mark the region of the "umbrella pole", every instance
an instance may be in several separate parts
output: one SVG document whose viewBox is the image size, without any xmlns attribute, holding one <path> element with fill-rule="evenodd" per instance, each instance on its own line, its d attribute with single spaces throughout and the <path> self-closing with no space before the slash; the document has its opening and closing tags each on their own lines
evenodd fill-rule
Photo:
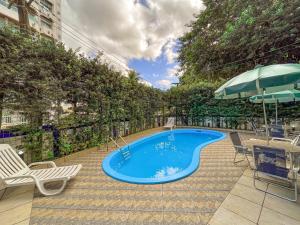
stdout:
<svg viewBox="0 0 300 225">
<path fill-rule="evenodd" d="M 277 126 L 278 123 L 278 105 L 276 100 L 275 104 L 276 110 L 276 117 L 275 120 Z"/>
<path fill-rule="evenodd" d="M 264 95 L 264 90 L 262 94 L 263 105 L 264 117 L 265 127 L 266 129 L 267 143 L 269 146 L 269 130 L 268 128 L 267 117 L 265 104 Z"/>
</svg>

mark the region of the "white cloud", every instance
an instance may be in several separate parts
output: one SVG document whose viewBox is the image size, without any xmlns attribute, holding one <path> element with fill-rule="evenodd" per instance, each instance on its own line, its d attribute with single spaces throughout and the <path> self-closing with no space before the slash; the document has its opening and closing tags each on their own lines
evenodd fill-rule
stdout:
<svg viewBox="0 0 300 225">
<path fill-rule="evenodd" d="M 174 48 L 176 44 L 176 40 L 171 40 L 165 45 L 164 49 L 164 53 L 167 58 L 168 63 L 170 64 L 174 63 L 178 56 L 178 53 L 174 51 Z"/>
<path fill-rule="evenodd" d="M 153 86 L 149 81 L 143 80 L 139 80 L 139 82 L 147 86 L 152 87 Z"/>
<path fill-rule="evenodd" d="M 198 13 L 203 7 L 202 0 L 148 0 L 148 7 L 136 3 L 136 0 L 91 0 L 87 1 L 77 0 L 68 0 L 62 1 L 63 29 L 63 40 L 69 46 L 74 48 L 81 47 L 84 52 L 97 52 L 92 50 L 96 44 L 99 50 L 103 49 L 111 55 L 107 58 L 110 58 L 118 64 L 126 65 L 129 59 L 143 59 L 154 60 L 164 52 L 170 64 L 175 61 L 176 55 L 173 50 L 175 44 L 175 40 L 188 30 L 186 26 L 193 18 L 193 14 Z M 93 41 L 89 42 L 86 37 L 81 38 L 85 44 L 77 40 L 73 40 L 66 30 L 71 28 L 66 25 L 76 26 L 76 30 Z"/>
<path fill-rule="evenodd" d="M 170 80 L 164 79 L 163 80 L 159 80 L 155 83 L 160 87 L 158 88 L 164 89 L 165 89 L 165 90 L 170 88 L 172 83 Z"/>
<path fill-rule="evenodd" d="M 179 67 L 180 69 L 179 65 L 175 65 L 174 67 L 168 69 L 167 72 L 167 76 L 168 78 L 172 78 L 177 77 L 178 71 L 179 73 Z"/>
<path fill-rule="evenodd" d="M 177 78 L 182 76 L 183 75 L 183 71 L 182 71 L 180 66 L 177 63 L 176 65 L 172 67 L 167 70 L 167 74 L 166 77 L 171 79 L 172 78 Z"/>
</svg>

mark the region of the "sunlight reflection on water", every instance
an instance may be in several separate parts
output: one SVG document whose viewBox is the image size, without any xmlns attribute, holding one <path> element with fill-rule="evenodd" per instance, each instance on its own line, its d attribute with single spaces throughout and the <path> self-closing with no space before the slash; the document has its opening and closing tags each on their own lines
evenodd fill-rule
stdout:
<svg viewBox="0 0 300 225">
<path fill-rule="evenodd" d="M 181 171 L 183 169 L 176 167 L 168 167 L 164 168 L 160 170 L 158 170 L 154 176 L 156 178 L 160 178 L 170 176 L 175 174 Z"/>
</svg>

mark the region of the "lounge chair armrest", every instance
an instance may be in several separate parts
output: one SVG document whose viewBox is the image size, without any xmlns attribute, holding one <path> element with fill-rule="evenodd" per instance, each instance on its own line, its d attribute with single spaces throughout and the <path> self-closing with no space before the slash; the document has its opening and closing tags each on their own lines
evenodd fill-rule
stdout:
<svg viewBox="0 0 300 225">
<path fill-rule="evenodd" d="M 280 141 L 292 142 L 293 140 L 292 139 L 282 138 L 274 137 L 270 140 L 275 141 L 273 140 L 277 141 L 275 140 Z"/>
<path fill-rule="evenodd" d="M 37 162 L 29 164 L 28 167 L 30 167 L 40 165 L 51 165 L 53 167 L 57 167 L 55 163 L 52 161 L 46 161 L 44 162 Z"/>
</svg>

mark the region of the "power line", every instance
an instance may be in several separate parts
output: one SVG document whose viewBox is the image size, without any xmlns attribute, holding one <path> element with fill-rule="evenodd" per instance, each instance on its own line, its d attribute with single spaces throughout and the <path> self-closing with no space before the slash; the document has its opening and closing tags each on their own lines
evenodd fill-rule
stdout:
<svg viewBox="0 0 300 225">
<path fill-rule="evenodd" d="M 79 42 L 86 47 L 92 51 L 96 51 L 101 52 L 105 55 L 102 49 L 96 48 L 98 47 L 93 45 L 89 43 L 88 43 L 81 38 L 77 35 L 75 34 L 71 31 L 65 28 L 61 26 L 58 28 L 63 28 L 62 31 L 65 35 L 66 34 L 73 39 Z M 123 62 L 116 62 L 116 60 L 109 58 L 108 60 L 115 64 L 120 66 L 124 68 L 127 71 L 130 69 L 126 67 Z M 57 25 L 54 26 L 58 27 Z"/>
<path fill-rule="evenodd" d="M 67 30 L 68 29 L 65 26 L 66 26 L 70 28 L 72 31 L 68 30 L 69 32 L 73 33 L 73 30 L 74 31 L 82 37 L 89 41 L 90 42 L 94 44 L 94 48 L 96 46 L 97 50 L 99 47 L 100 51 L 101 51 L 105 53 L 110 57 L 112 57 L 116 60 L 121 64 L 125 64 L 124 63 L 121 59 L 116 56 L 112 54 L 109 54 L 107 50 L 91 39 L 86 35 L 81 32 L 79 32 L 80 28 L 77 27 L 72 24 L 72 26 L 62 21 L 58 21 L 57 17 L 56 15 L 52 13 L 55 18 L 55 21 L 58 22 L 62 23 L 61 27 Z M 62 25 L 66 25 L 64 26 Z M 75 36 L 77 36 L 76 34 Z"/>
<path fill-rule="evenodd" d="M 54 26 L 59 29 L 61 29 L 62 33 L 63 33 L 70 37 L 76 41 L 80 43 L 87 48 L 92 51 L 103 52 L 103 50 L 102 49 L 98 49 L 98 47 L 91 44 L 82 39 L 81 37 L 75 34 L 71 31 L 68 29 L 67 29 L 64 27 L 53 23 L 53 27 Z M 115 64 L 120 66 L 124 68 L 127 72 L 129 69 L 129 68 L 123 65 L 123 63 L 116 62 L 116 61 L 110 58 L 108 60 Z M 63 28 L 65 29 L 62 29 Z"/>
<path fill-rule="evenodd" d="M 109 58 L 107 59 L 116 65 L 118 65 L 122 67 L 127 71 L 130 70 L 127 66 L 125 66 L 123 61 L 114 55 L 113 54 L 109 54 L 103 47 L 99 46 L 99 44 L 95 42 L 85 35 L 78 31 L 76 29 L 69 25 L 61 21 L 58 21 L 57 16 L 52 12 L 51 12 L 54 18 L 53 25 L 55 26 L 68 36 L 77 41 L 79 41 L 79 42 L 90 50 L 95 51 L 102 52 L 102 54 Z M 66 28 L 66 27 L 62 25 L 64 24 L 72 29 L 72 30 Z M 34 1 L 37 5 L 41 6 L 39 2 Z M 39 9 L 35 9 L 39 11 L 39 13 L 42 13 L 43 12 Z M 87 43 L 87 40 L 86 42 L 87 39 L 91 43 Z M 68 33 L 67 33 L 63 30 L 67 30 Z M 78 34 L 74 34 L 74 30 L 76 33 Z M 86 39 L 86 40 L 82 40 L 84 39 L 82 38 Z M 57 24 L 60 23 L 62 24 Z M 56 25 L 55 23 L 56 21 Z"/>
<path fill-rule="evenodd" d="M 64 24 L 69 27 L 76 32 L 80 34 L 85 38 L 91 42 L 95 44 L 101 49 L 108 54 L 106 49 L 100 46 L 99 45 L 99 44 L 89 38 L 89 37 L 78 31 L 80 28 L 77 27 L 72 24 L 72 26 L 62 21 L 60 21 Z M 114 58 L 121 63 L 124 63 L 120 60 L 122 59 L 120 59 L 114 55 L 110 54 L 108 55 Z"/>
</svg>

